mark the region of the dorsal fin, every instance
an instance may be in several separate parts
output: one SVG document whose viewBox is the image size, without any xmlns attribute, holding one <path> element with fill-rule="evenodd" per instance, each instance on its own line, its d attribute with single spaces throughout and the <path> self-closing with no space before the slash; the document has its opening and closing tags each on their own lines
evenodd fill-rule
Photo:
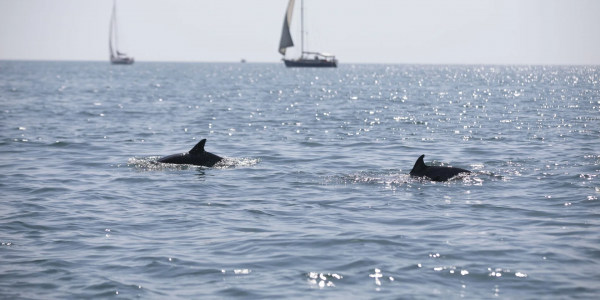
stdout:
<svg viewBox="0 0 600 300">
<path fill-rule="evenodd" d="M 189 154 L 195 155 L 199 155 L 204 154 L 205 151 L 204 148 L 206 141 L 206 139 L 203 139 L 195 145 L 189 152 Z"/>
<path fill-rule="evenodd" d="M 411 173 L 416 172 L 418 172 L 426 168 L 427 167 L 424 162 L 424 156 L 426 155 L 421 155 L 417 160 L 412 170 L 411 169 Z"/>
</svg>

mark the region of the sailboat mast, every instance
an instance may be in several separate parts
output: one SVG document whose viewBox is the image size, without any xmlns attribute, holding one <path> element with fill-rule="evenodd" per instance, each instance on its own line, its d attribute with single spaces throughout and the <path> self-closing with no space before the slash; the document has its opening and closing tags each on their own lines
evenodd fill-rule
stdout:
<svg viewBox="0 0 600 300">
<path fill-rule="evenodd" d="M 303 0 L 301 0 L 301 45 L 302 57 L 304 54 L 304 15 Z"/>
</svg>

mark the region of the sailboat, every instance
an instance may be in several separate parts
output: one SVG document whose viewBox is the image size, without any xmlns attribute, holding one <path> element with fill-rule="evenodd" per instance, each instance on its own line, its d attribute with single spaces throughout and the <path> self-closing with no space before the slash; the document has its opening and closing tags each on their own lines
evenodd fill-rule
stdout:
<svg viewBox="0 0 600 300">
<path fill-rule="evenodd" d="M 284 56 L 282 59 L 287 67 L 337 67 L 337 60 L 334 55 L 326 53 L 304 51 L 304 1 L 301 0 L 301 49 L 302 53 L 299 59 L 285 59 L 286 49 L 289 47 L 293 47 L 294 45 L 291 35 L 290 30 L 291 21 L 295 2 L 295 0 L 289 0 L 289 1 L 286 13 L 284 17 L 284 22 L 280 41 L 279 52 Z"/>
<path fill-rule="evenodd" d="M 109 37 L 109 42 L 110 60 L 112 64 L 123 64 L 128 65 L 134 63 L 134 58 L 128 56 L 125 53 L 119 52 L 118 47 L 117 21 L 116 8 L 116 0 L 113 3 L 113 9 L 110 22 Z"/>
</svg>

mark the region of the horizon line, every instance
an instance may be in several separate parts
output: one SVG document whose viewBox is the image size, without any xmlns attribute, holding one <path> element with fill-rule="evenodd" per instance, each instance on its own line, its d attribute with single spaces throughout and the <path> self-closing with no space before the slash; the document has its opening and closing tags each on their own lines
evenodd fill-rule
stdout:
<svg viewBox="0 0 600 300">
<path fill-rule="evenodd" d="M 513 64 L 491 63 L 400 63 L 396 62 L 392 63 L 380 63 L 358 62 L 347 62 L 340 65 L 423 65 L 434 66 L 438 65 L 455 66 L 530 66 L 537 66 L 541 67 L 548 66 L 576 66 L 595 67 L 600 66 L 600 64 L 564 64 L 560 63 L 542 64 L 533 64 L 517 63 Z M 197 61 L 193 60 L 189 61 L 165 60 L 136 60 L 135 63 L 204 63 L 208 64 L 211 63 L 234 64 L 277 64 L 281 62 L 277 61 L 257 61 L 253 62 L 249 61 L 241 62 L 241 58 L 240 61 Z M 103 60 L 71 59 L 67 60 L 59 59 L 12 59 L 0 58 L 0 62 L 6 61 L 17 62 L 90 62 L 99 63 L 104 62 L 110 64 L 110 60 Z"/>
</svg>

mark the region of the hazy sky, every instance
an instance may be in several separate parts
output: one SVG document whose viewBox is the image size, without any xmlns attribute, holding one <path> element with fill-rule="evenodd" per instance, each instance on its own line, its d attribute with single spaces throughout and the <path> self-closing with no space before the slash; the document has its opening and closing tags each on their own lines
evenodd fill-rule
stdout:
<svg viewBox="0 0 600 300">
<path fill-rule="evenodd" d="M 341 63 L 502 64 L 600 64 L 600 1 L 596 0 L 418 0 L 305 0 L 308 50 L 334 53 Z M 140 61 L 179 61 L 234 62 L 244 58 L 250 62 L 278 62 L 281 57 L 277 51 L 288 0 L 118 0 L 118 8 L 120 48 Z M 0 0 L 0 59 L 41 60 L 108 60 L 108 29 L 113 0 Z M 292 34 L 295 43 L 299 46 L 300 0 L 296 0 L 296 9 L 293 17 Z M 290 49 L 290 56 L 299 53 Z"/>
</svg>

